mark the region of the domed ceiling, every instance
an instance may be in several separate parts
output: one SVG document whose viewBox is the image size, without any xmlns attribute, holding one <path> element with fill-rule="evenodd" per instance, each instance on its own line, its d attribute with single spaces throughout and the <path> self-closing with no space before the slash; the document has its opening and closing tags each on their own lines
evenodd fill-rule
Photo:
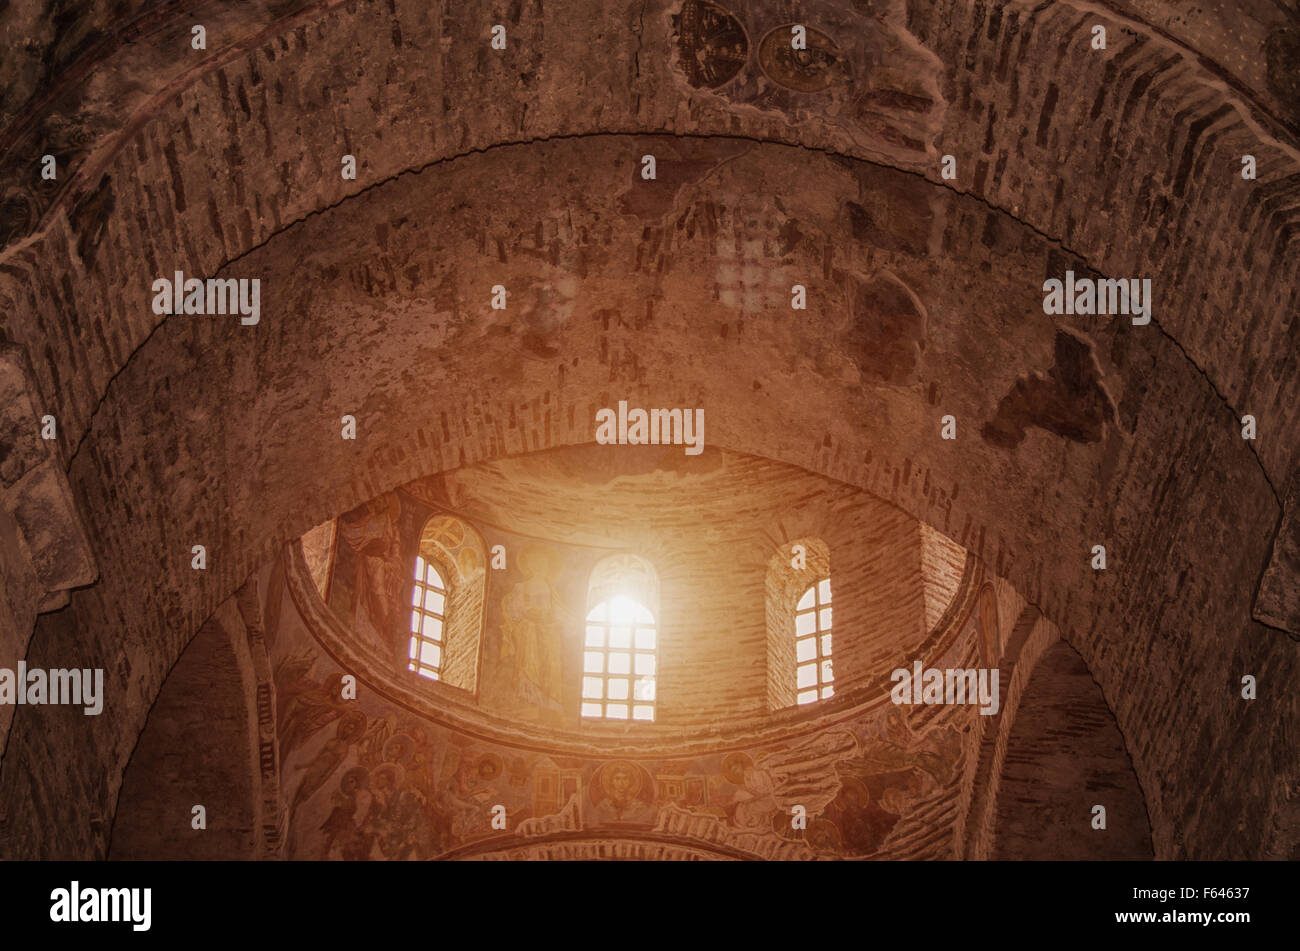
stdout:
<svg viewBox="0 0 1300 951">
<path fill-rule="evenodd" d="M 837 643 L 837 692 L 826 700 L 854 733 L 803 750 L 808 762 L 845 758 L 862 790 L 823 789 L 841 855 L 990 855 L 1001 822 L 1023 846 L 1036 836 L 1000 812 L 996 781 L 1007 750 L 1046 749 L 1059 721 L 1044 683 L 1081 700 L 1107 770 L 1131 760 L 1135 849 L 1166 857 L 1288 857 L 1300 842 L 1293 724 L 1300 708 L 1300 376 L 1300 14 L 1290 0 L 1083 3 L 709 0 L 514 1 L 489 15 L 476 5 L 418 0 L 216 3 L 33 1 L 0 7 L 0 377 L 0 647 L 14 658 L 104 670 L 115 713 L 70 728 L 55 710 L 0 706 L 0 794 L 13 856 L 106 856 L 115 808 L 140 741 L 171 676 L 197 690 L 208 657 L 239 664 L 227 700 L 276 694 L 310 709 L 353 664 L 383 677 L 366 722 L 410 729 L 409 715 L 463 738 L 587 760 L 552 764 L 557 791 L 579 771 L 589 806 L 609 754 L 641 764 L 610 769 L 620 796 L 678 776 L 632 739 L 584 728 L 566 666 L 527 704 L 500 621 L 524 565 L 570 565 L 553 598 L 584 626 L 589 572 L 606 553 L 644 558 L 658 576 L 666 662 L 651 740 L 701 752 L 713 725 L 730 737 L 696 772 L 745 787 L 732 751 L 757 761 L 801 728 L 770 676 L 767 575 L 781 547 L 820 538 L 856 636 Z M 483 540 L 481 641 L 444 682 L 408 687 L 403 631 L 371 619 L 369 648 L 355 625 L 366 573 L 403 585 L 431 513 L 460 519 Z M 1044 734 L 934 721 L 902 727 L 869 708 L 893 666 L 933 649 L 957 663 L 1045 664 L 1033 700 Z M 257 776 L 250 841 L 274 855 L 280 821 L 301 805 L 314 823 L 333 786 L 280 788 L 278 749 L 305 771 L 329 737 L 289 712 L 279 721 L 245 710 L 275 776 Z M 704 449 L 598 445 L 601 414 L 622 404 L 702 413 Z M 259 318 L 157 312 L 152 287 L 174 275 L 260 282 Z M 1045 282 L 1151 280 L 1150 322 L 1046 308 Z M 340 612 L 337 547 L 367 514 L 409 520 L 387 568 L 354 560 L 348 610 Z M 714 829 L 673 795 L 661 833 L 686 855 Z M 571 819 L 560 792 L 527 804 L 530 834 Z M 484 748 L 448 770 L 482 769 L 508 784 L 510 754 Z M 729 855 L 786 849 L 734 820 Z M 434 854 L 488 848 L 451 818 Z M 888 793 L 898 833 L 852 818 Z M 880 785 L 894 747 L 908 752 L 909 781 Z"/>
</svg>

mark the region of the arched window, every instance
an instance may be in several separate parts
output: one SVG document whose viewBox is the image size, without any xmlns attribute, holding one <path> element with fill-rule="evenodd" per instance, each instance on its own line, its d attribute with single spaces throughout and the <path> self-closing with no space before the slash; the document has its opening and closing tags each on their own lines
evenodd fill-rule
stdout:
<svg viewBox="0 0 1300 951">
<path fill-rule="evenodd" d="M 824 541 L 814 536 L 802 536 L 779 546 L 769 560 L 766 577 L 767 671 L 768 708 L 773 711 L 810 703 L 833 695 L 830 632 L 831 620 L 830 549 Z"/>
<path fill-rule="evenodd" d="M 414 576 L 408 670 L 434 680 L 439 680 L 443 663 L 444 631 L 447 589 L 442 577 L 433 565 L 417 555 Z"/>
<path fill-rule="evenodd" d="M 484 543 L 474 529 L 456 517 L 441 513 L 430 516 L 422 529 L 415 561 L 410 598 L 410 630 L 405 652 L 406 669 L 414 674 L 473 692 L 477 687 L 478 648 L 481 640 L 485 587 L 486 560 Z"/>
<path fill-rule="evenodd" d="M 651 722 L 655 717 L 658 633 L 654 609 L 657 604 L 657 580 L 653 569 L 644 561 L 628 554 L 605 559 L 593 569 L 589 590 L 589 606 L 584 637 L 581 713 L 583 717 Z"/>
<path fill-rule="evenodd" d="M 831 654 L 832 644 L 831 626 L 832 619 L 830 578 L 825 578 L 806 590 L 796 605 L 794 630 L 795 648 L 797 703 L 801 705 L 830 697 L 834 692 Z"/>
</svg>

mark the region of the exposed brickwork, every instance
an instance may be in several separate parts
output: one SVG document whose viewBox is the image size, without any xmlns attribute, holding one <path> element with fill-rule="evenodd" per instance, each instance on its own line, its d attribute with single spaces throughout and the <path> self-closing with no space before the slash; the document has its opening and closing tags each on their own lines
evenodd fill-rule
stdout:
<svg viewBox="0 0 1300 951">
<path fill-rule="evenodd" d="M 549 11 L 544 25 L 522 11 L 515 38 L 534 67 L 562 61 L 567 69 L 525 69 L 534 107 L 516 101 L 519 76 L 484 59 L 478 18 L 411 1 L 391 6 L 389 31 L 360 28 L 373 20 L 372 3 L 322 9 L 314 29 L 293 18 L 251 51 L 215 58 L 209 71 L 191 70 L 180 90 L 156 100 L 145 115 L 81 173 L 81 190 L 107 188 L 90 211 L 52 218 L 47 237 L 11 256 L 13 310 L 33 323 L 9 327 L 10 337 L 51 346 L 56 366 L 38 368 L 40 382 L 77 441 L 107 381 L 155 324 L 146 307 L 147 282 L 130 275 L 211 274 L 282 227 L 398 172 L 496 143 L 611 130 L 729 133 L 802 144 L 865 157 L 901 159 L 884 139 L 862 141 L 814 111 L 793 132 L 777 113 L 732 112 L 711 98 L 689 97 L 672 75 L 667 9 L 640 18 L 654 27 L 603 33 L 610 55 L 590 56 L 582 44 L 592 20 L 623 21 L 575 7 Z M 1020 217 L 1110 274 L 1162 274 L 1160 321 L 1242 413 L 1247 406 L 1279 436 L 1259 448 L 1276 481 L 1294 461 L 1296 393 L 1283 386 L 1267 397 L 1262 388 L 1286 362 L 1297 258 L 1287 250 L 1296 164 L 1293 150 L 1267 136 L 1284 131 L 1256 123 L 1249 109 L 1183 47 L 1104 17 L 1113 40 L 1097 57 L 1088 52 L 1090 18 L 1068 3 L 1034 15 L 1029 4 L 987 5 L 950 0 L 909 11 L 908 27 L 941 63 L 955 64 L 939 148 L 960 155 L 968 171 L 952 184 Z M 1245 259 L 1253 268 L 1243 286 L 1200 287 L 1220 262 Z M 344 148 L 362 157 L 364 173 L 353 183 L 340 178 L 331 158 Z M 1049 169 L 1069 187 L 1029 195 L 1030 169 Z M 433 123 L 412 120 L 429 100 L 464 109 Z M 1258 183 L 1241 182 L 1239 158 L 1249 152 L 1261 162 Z M 409 38 L 437 30 L 443 55 L 435 59 Z M 73 321 L 73 315 L 103 311 L 106 301 L 110 320 Z M 1261 356 L 1244 367 L 1233 355 L 1242 349 Z M 85 282 L 51 277 L 82 272 L 98 272 Z M 341 63 L 354 64 L 346 85 L 339 81 Z M 1007 65 L 1022 60 L 1040 64 L 1027 72 Z M 1170 240 L 1168 220 L 1184 238 Z M 582 90 L 601 88 L 599 103 Z M 1072 146 L 1098 141 L 1100 150 Z"/>
<path fill-rule="evenodd" d="M 258 839 L 256 724 L 250 722 L 248 670 L 241 668 L 233 641 L 245 638 L 245 627 L 233 600 L 204 624 L 167 678 L 127 768 L 112 826 L 111 859 L 253 859 Z M 191 808 L 204 805 L 206 829 L 193 829 Z"/>
<path fill-rule="evenodd" d="M 296 8 L 190 67 L 163 69 L 108 121 L 86 124 L 84 154 L 53 194 L 21 197 L 23 234 L 0 255 L 0 333 L 30 355 L 37 402 L 59 416 L 61 457 L 104 579 L 36 626 L 28 663 L 104 665 L 115 715 L 94 722 L 55 708 L 18 711 L 0 772 L 10 855 L 101 855 L 123 771 L 165 675 L 199 625 L 289 538 L 409 479 L 516 453 L 590 442 L 593 411 L 619 398 L 708 409 L 710 444 L 779 460 L 871 492 L 974 552 L 1059 628 L 1096 677 L 1147 797 L 1159 857 L 1284 857 L 1296 849 L 1294 737 L 1300 664 L 1287 634 L 1254 623 L 1255 591 L 1270 554 L 1297 457 L 1297 159 L 1276 41 L 1257 68 L 1231 57 L 1237 40 L 1175 25 L 1165 33 L 1090 6 L 945 2 L 887 6 L 884 19 L 930 85 L 921 146 L 803 104 L 753 107 L 688 86 L 674 62 L 670 3 L 648 3 L 644 16 L 576 4 L 510 21 L 519 59 L 490 60 L 471 11 L 414 1 Z M 980 437 L 1018 381 L 1051 375 L 1062 330 L 1087 341 L 1115 416 L 1091 414 L 1084 443 L 1033 424 L 1013 448 Z M 1067 267 L 1158 281 L 1154 326 L 1043 318 L 1037 287 Z M 149 312 L 149 281 L 177 269 L 204 277 L 222 269 L 265 279 L 264 323 L 255 330 Z M 11 569 L 18 533 L 0 516 L 14 642 L 32 629 L 31 579 Z M 637 192 L 636 159 L 654 149 L 682 165 L 670 196 Z M 737 139 L 584 138 L 503 149 L 498 145 L 605 131 L 664 132 Z M 486 288 L 502 280 L 513 288 L 515 309 L 499 319 L 485 308 Z M 797 144 L 905 167 L 906 174 L 759 142 Z M 873 338 L 865 301 L 889 307 L 888 340 Z M 355 446 L 338 441 L 338 416 L 356 411 L 363 435 Z M 27 101 L 40 77 L 15 60 L 16 97 Z M 1252 51 L 1272 25 L 1253 15 L 1239 36 Z M 361 159 L 357 182 L 339 179 L 337 158 L 348 149 Z M 808 283 L 811 310 L 791 315 L 788 287 Z M 1261 439 L 1244 444 L 1237 431 L 1243 412 L 1259 418 Z M 1107 51 L 1088 50 L 1090 23 L 1111 27 Z M 959 178 L 942 183 L 934 157 L 956 154 Z M 956 443 L 934 437 L 942 413 L 958 416 Z M 189 545 L 209 545 L 208 572 L 189 569 Z M 1295 581 L 1284 567 L 1271 598 L 1284 606 Z M 1242 674 L 1260 677 L 1260 699 L 1240 700 Z M 1088 551 L 1105 542 L 1108 571 L 1088 569 Z M 1259 181 L 1240 179 L 1240 155 L 1258 158 Z M 591 23 L 611 26 L 592 55 Z M 740 648 L 761 657 L 759 634 Z M 14 154 L 39 155 L 31 137 Z"/>
<path fill-rule="evenodd" d="M 1073 463 L 1062 472 L 1048 448 L 1055 437 L 1033 429 L 1015 456 L 982 445 L 969 426 L 951 447 L 932 438 L 936 417 L 882 382 L 866 397 L 823 386 L 819 404 L 800 404 L 811 378 L 775 368 L 758 382 L 741 368 L 765 351 L 803 360 L 836 359 L 799 339 L 817 340 L 816 321 L 835 321 L 835 303 L 824 305 L 797 337 L 789 319 L 750 315 L 744 335 L 720 335 L 736 318 L 706 300 L 654 307 L 653 334 L 711 359 L 649 366 L 632 327 L 602 311 L 568 317 L 565 369 L 537 355 L 511 358 L 522 388 L 547 380 L 537 398 L 478 365 L 482 328 L 395 304 L 386 312 L 384 339 L 422 341 L 419 348 L 380 349 L 358 327 L 356 312 L 372 313 L 373 271 L 348 262 L 397 254 L 393 273 L 428 274 L 402 293 L 417 299 L 441 285 L 459 313 L 489 320 L 481 292 L 501 271 L 495 255 L 470 268 L 491 235 L 469 226 L 456 290 L 432 259 L 457 252 L 414 224 L 382 234 L 352 214 L 316 217 L 302 226 L 307 247 L 346 235 L 347 258 L 274 263 L 275 243 L 244 267 L 266 276 L 269 335 L 211 322 L 168 323 L 140 353 L 101 412 L 119 441 L 89 440 L 73 471 L 104 564 L 136 566 L 161 581 L 142 598 L 131 576 L 115 575 L 85 595 L 86 649 L 118 657 L 117 696 L 144 703 L 185 635 L 281 541 L 404 480 L 469 461 L 589 439 L 595 410 L 621 397 L 651 405 L 726 406 L 730 411 L 710 415 L 709 443 L 743 448 L 867 488 L 976 551 L 1067 629 L 1109 695 L 1152 803 L 1159 851 L 1161 828 L 1175 828 L 1163 810 L 1193 808 L 1186 770 L 1213 769 L 1213 757 L 1172 756 L 1184 731 L 1162 709 L 1223 722 L 1232 695 L 1223 675 L 1239 642 L 1242 660 L 1286 680 L 1295 661 L 1272 640 L 1251 635 L 1200 643 L 1204 666 L 1186 666 L 1186 647 L 1118 635 L 1136 624 L 1183 632 L 1242 622 L 1272 532 L 1271 494 L 1211 389 L 1170 344 L 1115 327 L 1091 330 L 1103 344 L 1103 366 L 1131 435 L 1069 449 Z M 988 226 L 988 212 L 957 199 L 941 199 L 942 244 L 998 261 L 1005 282 L 977 293 L 1010 306 L 952 314 L 932 286 L 974 297 L 973 275 L 842 240 L 846 264 L 863 270 L 884 262 L 926 298 L 931 329 L 926 376 L 934 378 L 934 400 L 963 419 L 986 417 L 1025 364 L 1050 367 L 1054 332 L 1049 322 L 1012 322 L 1006 314 L 1039 306 L 1034 273 L 969 238 Z M 214 391 L 191 423 L 151 407 L 173 368 L 198 359 L 237 369 L 193 368 L 186 379 L 260 379 L 254 367 L 279 365 L 280 392 L 263 379 L 256 404 Z M 858 195 L 859 177 L 888 184 L 890 176 L 797 156 L 812 168 L 775 171 L 785 152 L 762 153 L 763 174 Z M 134 728 L 128 717 L 69 738 L 90 764 L 127 743 Z M 567 149 L 586 169 L 610 169 L 645 147 L 609 140 L 599 160 L 575 144 L 537 149 L 553 171 Z M 1131 601 L 1174 565 L 1199 564 L 1173 602 Z M 144 466 L 124 446 L 175 439 L 178 469 Z M 362 465 L 353 446 L 338 439 L 337 416 L 363 406 L 359 447 L 384 469 Z M 645 314 L 646 290 L 593 283 L 624 314 Z M 458 164 L 443 193 L 474 194 L 484 158 Z M 814 239 L 769 264 L 805 274 L 825 245 Z M 688 301 L 700 278 L 676 274 L 694 258 L 682 253 L 658 280 Z M 972 320 L 990 321 L 982 366 L 958 348 Z M 1113 568 L 1102 577 L 1090 572 L 1084 555 L 1097 537 L 1109 538 Z M 196 587 L 187 552 L 191 537 L 210 541 L 210 568 Z M 282 426 L 305 402 L 331 407 L 317 425 Z M 225 467 L 243 457 L 260 459 L 258 492 Z M 751 165 L 735 159 L 714 175 L 710 190 L 753 173 Z M 1270 730 L 1261 728 L 1250 758 L 1271 775 Z M 436 405 L 437 415 L 421 424 L 381 406 Z M 1152 696 L 1154 670 L 1187 671 L 1189 679 Z M 1190 523 L 1232 544 L 1174 543 Z M 454 361 L 428 374 L 421 347 L 441 345 Z M 411 206 L 406 190 L 434 185 L 417 177 L 394 185 L 393 208 Z M 223 446 L 221 461 L 179 454 L 180 447 Z M 1286 780 L 1270 780 L 1253 802 L 1279 802 Z M 27 710 L 39 747 L 57 739 L 35 723 L 49 714 Z M 1228 495 L 1256 502 L 1230 514 L 1212 500 Z M 634 261 L 644 233 L 639 225 L 618 254 Z M 155 533 L 132 537 L 110 531 L 129 521 Z M 619 218 L 586 224 L 613 239 Z M 429 196 L 430 220 L 457 220 Z M 522 155 L 500 153 L 516 174 L 526 174 Z M 363 380 L 350 371 L 362 352 L 372 368 Z M 313 361 L 310 375 L 285 373 L 299 359 Z M 140 505 L 163 506 L 157 522 L 141 518 Z M 818 225 L 832 233 L 850 223 L 832 216 Z M 1167 404 L 1185 408 L 1185 419 L 1154 412 Z M 532 234 L 521 222 L 504 224 L 502 234 Z M 1065 497 L 1081 516 L 1059 521 Z M 1177 791 L 1183 805 L 1164 806 L 1163 790 Z M 1050 555 L 1037 540 L 1045 530 L 1055 541 Z M 1010 236 L 1016 225 L 994 217 L 995 227 Z M 1045 502 L 1040 484 L 1054 485 L 1057 499 Z M 376 213 L 389 220 L 403 217 L 376 203 Z M 834 283 L 814 287 L 834 300 Z M 1205 420 L 1223 419 L 1222 430 L 1206 429 Z M 736 227 L 731 211 L 715 227 Z M 1154 654 L 1134 657 L 1135 642 Z M 1074 563 L 1056 553 L 1080 552 Z M 519 271 L 510 283 L 529 286 Z"/>
<path fill-rule="evenodd" d="M 767 699 L 769 708 L 776 711 L 796 704 L 796 658 L 794 638 L 796 605 L 807 589 L 832 576 L 830 548 L 821 539 L 805 537 L 794 539 L 780 546 L 768 563 L 764 591 L 767 634 Z M 795 547 L 801 548 L 800 555 L 805 561 L 803 568 L 793 566 Z"/>
<path fill-rule="evenodd" d="M 1021 700 L 1018 717 L 1003 758 L 991 859 L 1139 859 L 1152 857 L 1150 829 L 1143 798 L 1115 723 L 1080 657 L 1069 646 L 1058 642 L 1040 657 Z M 1105 829 L 1093 828 L 1095 804 L 1104 806 Z"/>
</svg>

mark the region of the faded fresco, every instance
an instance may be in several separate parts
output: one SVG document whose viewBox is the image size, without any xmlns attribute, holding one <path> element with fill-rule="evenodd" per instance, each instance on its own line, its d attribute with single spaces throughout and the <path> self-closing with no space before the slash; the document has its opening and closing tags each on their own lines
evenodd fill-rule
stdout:
<svg viewBox="0 0 1300 951">
<path fill-rule="evenodd" d="M 396 493 L 389 493 L 339 517 L 334 564 L 328 588 L 328 604 L 340 617 L 351 622 L 359 636 L 380 644 L 394 645 L 401 630 L 403 591 L 407 583 L 403 563 L 400 526 L 401 505 Z"/>
<path fill-rule="evenodd" d="M 947 106 L 940 86 L 941 67 L 933 54 L 908 30 L 906 5 L 900 0 L 856 0 L 851 4 L 826 0 L 807 0 L 799 5 L 797 22 L 789 17 L 793 9 L 781 3 L 715 3 L 708 0 L 685 0 L 664 13 L 674 46 L 672 60 L 677 76 L 691 94 L 715 97 L 736 107 L 783 115 L 792 121 L 827 121 L 868 151 L 890 154 L 895 160 L 914 161 L 931 152 Z M 796 47 L 794 31 L 803 31 Z"/>
<path fill-rule="evenodd" d="M 325 602 L 359 637 L 396 656 L 406 657 L 413 566 L 417 553 L 425 551 L 446 574 L 445 582 L 456 581 L 450 566 L 463 578 L 483 579 L 482 665 L 476 691 L 493 709 L 522 722 L 574 726 L 578 722 L 581 643 L 591 569 L 608 551 L 538 541 L 487 527 L 481 543 L 459 518 L 438 513 L 443 500 L 435 479 L 416 480 L 339 518 L 334 558 Z M 508 554 L 505 569 L 487 569 L 488 551 L 499 543 Z"/>
<path fill-rule="evenodd" d="M 830 728 L 813 721 L 778 741 L 687 755 L 573 755 L 518 748 L 504 734 L 496 741 L 466 736 L 361 689 L 356 700 L 341 700 L 341 673 L 321 650 L 289 600 L 273 658 L 282 791 L 289 813 L 288 856 L 301 859 L 381 860 L 523 854 L 541 842 L 595 832 L 604 838 L 675 843 L 715 855 L 783 859 L 921 857 L 945 855 L 946 844 L 932 830 L 950 820 L 960 783 L 974 706 L 894 706 L 886 694 Z M 490 709 L 513 721 L 572 726 L 579 706 L 582 631 L 589 598 L 588 581 L 610 553 L 532 540 L 484 528 L 485 544 L 503 543 L 511 554 L 506 567 L 488 571 L 479 694 Z M 436 545 L 453 562 L 475 570 L 485 556 L 481 547 L 467 546 L 460 523 L 430 515 L 434 501 L 398 491 L 341 519 L 329 605 L 356 613 L 359 636 L 375 636 L 393 622 L 403 638 L 405 564 L 423 542 Z M 1001 649 L 996 600 L 990 587 L 925 663 L 931 666 L 988 666 Z M 496 806 L 504 809 L 505 829 L 492 828 Z M 791 825 L 797 806 L 807 815 L 805 828 Z M 385 602 L 397 605 L 398 617 L 388 617 Z M 380 566 L 388 558 L 398 575 Z"/>
<path fill-rule="evenodd" d="M 575 590 L 582 572 L 565 571 L 562 555 L 555 547 L 544 543 L 521 544 L 488 610 L 488 641 L 485 655 L 491 664 L 485 677 L 485 690 L 506 710 L 520 718 L 552 723 L 574 718 L 572 712 L 578 708 L 576 676 L 566 683 L 565 671 L 576 671 L 579 645 L 572 632 L 580 631 L 583 617 Z"/>
<path fill-rule="evenodd" d="M 857 721 L 769 746 L 682 757 L 647 758 L 554 756 L 468 738 L 407 712 L 367 700 L 338 701 L 340 675 L 308 647 L 282 659 L 276 668 L 284 793 L 290 805 L 289 856 L 302 859 L 430 859 L 526 845 L 525 840 L 585 830 L 646 834 L 708 844 L 710 849 L 743 856 L 797 859 L 890 856 L 892 846 L 918 824 L 916 814 L 951 795 L 962 769 L 961 729 L 972 708 L 908 708 L 885 703 L 864 711 Z M 972 618 L 953 656 L 978 652 L 976 623 Z M 807 829 L 792 829 L 791 814 L 797 804 L 807 810 Z M 491 828 L 492 807 L 505 807 L 506 830 Z"/>
</svg>

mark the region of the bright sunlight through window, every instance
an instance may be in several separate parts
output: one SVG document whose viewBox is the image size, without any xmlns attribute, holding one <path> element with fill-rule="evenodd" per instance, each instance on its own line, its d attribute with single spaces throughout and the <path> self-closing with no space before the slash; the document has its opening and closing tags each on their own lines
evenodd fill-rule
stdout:
<svg viewBox="0 0 1300 951">
<path fill-rule="evenodd" d="M 446 587 L 440 575 L 431 564 L 417 556 L 414 575 L 415 579 L 412 601 L 411 630 L 408 670 L 434 680 L 439 680 L 442 663 L 446 593 Z"/>
<path fill-rule="evenodd" d="M 834 693 L 831 654 L 831 625 L 832 621 L 830 580 L 824 578 L 816 585 L 807 589 L 797 604 L 795 620 L 796 673 L 797 703 L 804 704 L 831 697 Z"/>
<path fill-rule="evenodd" d="M 602 602 L 591 610 L 587 618 L 584 653 L 582 697 L 582 717 L 647 721 L 654 720 L 657 633 L 654 617 L 650 610 L 634 599 L 620 595 Z"/>
</svg>

